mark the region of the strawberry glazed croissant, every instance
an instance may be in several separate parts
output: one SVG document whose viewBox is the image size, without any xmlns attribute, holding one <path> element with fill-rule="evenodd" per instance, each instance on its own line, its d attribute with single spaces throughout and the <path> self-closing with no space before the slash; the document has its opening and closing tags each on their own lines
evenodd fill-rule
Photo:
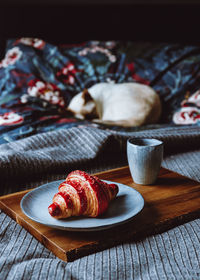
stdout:
<svg viewBox="0 0 200 280">
<path fill-rule="evenodd" d="M 70 172 L 65 181 L 60 184 L 58 189 L 59 191 L 55 194 L 53 198 L 53 203 L 47 208 L 51 216 L 58 219 L 65 218 L 82 215 L 92 217 L 96 217 L 104 213 L 107 209 L 110 201 L 115 198 L 118 192 L 118 186 L 115 184 L 108 184 L 102 181 L 95 176 L 90 175 L 83 171 L 77 170 Z"/>
</svg>

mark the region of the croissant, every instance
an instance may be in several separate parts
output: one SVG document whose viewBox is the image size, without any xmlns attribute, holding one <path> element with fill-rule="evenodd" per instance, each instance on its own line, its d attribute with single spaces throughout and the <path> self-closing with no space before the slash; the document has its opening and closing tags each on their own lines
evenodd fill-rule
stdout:
<svg viewBox="0 0 200 280">
<path fill-rule="evenodd" d="M 109 184 L 99 179 L 98 177 L 90 175 L 83 171 L 75 170 L 68 174 L 68 175 L 64 182 L 61 183 L 58 188 L 58 193 L 55 194 L 53 198 L 53 203 L 47 208 L 51 216 L 57 219 L 66 218 L 74 216 L 78 216 L 82 215 L 92 217 L 96 217 L 104 213 L 107 209 L 111 200 L 115 198 L 118 192 L 118 186 L 115 184 Z"/>
</svg>

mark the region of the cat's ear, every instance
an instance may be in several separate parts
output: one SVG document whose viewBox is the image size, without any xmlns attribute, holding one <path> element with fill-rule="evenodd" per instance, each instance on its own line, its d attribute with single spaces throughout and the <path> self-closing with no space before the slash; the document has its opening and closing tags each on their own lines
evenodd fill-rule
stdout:
<svg viewBox="0 0 200 280">
<path fill-rule="evenodd" d="M 84 89 L 81 96 L 83 101 L 82 113 L 85 117 L 87 119 L 93 119 L 97 117 L 96 104 L 94 100 L 91 95 L 87 89 Z"/>
<path fill-rule="evenodd" d="M 88 89 L 85 88 L 82 92 L 82 97 L 84 101 L 84 104 L 88 103 L 88 102 L 93 100 L 93 99 L 88 90 Z"/>
</svg>

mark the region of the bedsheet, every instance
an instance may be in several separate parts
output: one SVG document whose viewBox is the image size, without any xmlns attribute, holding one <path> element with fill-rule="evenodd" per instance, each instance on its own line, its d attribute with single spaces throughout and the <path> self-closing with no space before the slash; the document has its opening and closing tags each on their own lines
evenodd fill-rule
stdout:
<svg viewBox="0 0 200 280">
<path fill-rule="evenodd" d="M 146 43 L 111 41 L 102 42 L 98 41 L 90 41 L 77 45 L 57 46 L 36 38 L 19 38 L 8 40 L 5 56 L 0 63 L 0 143 L 5 143 L 39 133 L 57 129 L 84 126 L 100 127 L 104 129 L 128 130 L 124 128 L 105 126 L 87 121 L 82 121 L 75 118 L 66 111 L 67 106 L 74 95 L 98 82 L 136 82 L 151 85 L 160 96 L 163 106 L 161 119 L 159 124 L 199 124 L 200 114 L 199 108 L 200 104 L 199 79 L 200 75 L 200 46 L 185 46 L 177 44 L 155 43 Z M 141 128 L 131 127 L 128 131 L 134 131 Z"/>
<path fill-rule="evenodd" d="M 127 164 L 126 151 L 126 142 L 128 137 L 154 137 L 164 141 L 165 152 L 162 166 L 200 182 L 200 133 L 198 109 L 199 95 L 199 47 L 178 45 L 122 42 L 87 42 L 77 46 L 55 46 L 38 39 L 23 38 L 9 40 L 5 56 L 0 65 L 0 195 L 35 187 L 50 181 L 65 178 L 67 173 L 74 169 L 82 169 L 89 172 L 95 172 L 121 166 Z M 163 233 L 145 238 L 136 242 L 131 241 L 69 263 L 60 260 L 0 210 L 0 280 L 22 279 L 53 280 L 58 279 L 103 280 L 130 279 L 200 280 L 200 237 L 199 233 L 200 219 L 188 222 Z M 117 82 L 132 81 L 150 84 L 160 94 L 164 107 L 161 123 L 150 126 L 125 129 L 120 127 L 102 126 L 86 121 L 81 121 L 68 115 L 65 109 L 72 96 L 81 90 L 99 81 Z"/>
</svg>

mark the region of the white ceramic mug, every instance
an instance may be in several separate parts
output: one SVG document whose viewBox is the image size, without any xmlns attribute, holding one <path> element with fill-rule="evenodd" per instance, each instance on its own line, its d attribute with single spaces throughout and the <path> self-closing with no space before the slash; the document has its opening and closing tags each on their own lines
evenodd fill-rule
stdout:
<svg viewBox="0 0 200 280">
<path fill-rule="evenodd" d="M 134 183 L 148 185 L 155 183 L 159 173 L 163 156 L 163 142 L 159 140 L 155 139 L 145 138 L 131 138 L 127 140 L 127 155 L 129 167 Z"/>
</svg>

